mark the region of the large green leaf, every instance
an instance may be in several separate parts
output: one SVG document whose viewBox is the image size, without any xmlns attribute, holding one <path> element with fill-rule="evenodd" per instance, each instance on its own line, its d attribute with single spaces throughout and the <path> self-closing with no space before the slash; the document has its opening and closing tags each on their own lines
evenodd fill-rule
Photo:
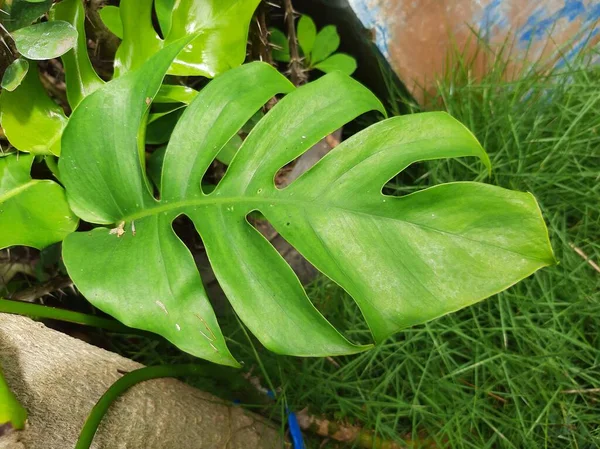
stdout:
<svg viewBox="0 0 600 449">
<path fill-rule="evenodd" d="M 69 23 L 61 20 L 39 23 L 22 28 L 14 32 L 12 36 L 15 42 L 17 50 L 24 56 L 33 60 L 45 60 L 59 57 L 68 51 L 76 45 L 78 34 L 76 29 Z"/>
<path fill-rule="evenodd" d="M 366 349 L 348 342 L 312 305 L 296 276 L 276 250 L 247 220 L 248 213 L 259 210 L 310 262 L 349 292 L 359 305 L 377 342 L 408 326 L 438 317 L 499 292 L 554 260 L 541 214 L 532 195 L 473 182 L 444 184 L 399 198 L 382 195 L 382 188 L 389 179 L 415 161 L 466 156 L 479 157 L 489 167 L 488 157 L 468 129 L 442 112 L 391 118 L 364 130 L 335 148 L 319 163 L 285 189 L 276 189 L 273 178 L 279 169 L 345 123 L 372 109 L 383 111 L 381 103 L 363 85 L 336 71 L 296 90 L 268 64 L 254 63 L 229 71 L 208 84 L 188 106 L 171 137 L 164 158 L 159 202 L 149 192 L 138 150 L 138 133 L 147 106 L 143 98 L 152 97 L 177 50 L 169 46 L 140 69 L 106 85 L 85 99 L 73 115 L 64 135 L 60 169 L 71 206 L 84 220 L 111 226 L 68 235 L 63 247 L 64 262 L 76 285 L 92 303 L 131 326 L 159 332 L 184 350 L 216 362 L 234 364 L 228 352 L 189 251 L 172 231 L 172 221 L 182 213 L 192 220 L 202 238 L 215 275 L 240 318 L 266 347 L 280 353 L 304 356 L 347 354 Z M 210 194 L 201 190 L 201 178 L 218 153 L 247 120 L 275 93 L 289 92 L 254 128 L 237 153 L 221 183 Z"/>
<path fill-rule="evenodd" d="M 174 215 L 169 213 L 128 223 L 126 232 L 120 239 L 103 228 L 92 231 L 87 239 L 80 240 L 81 234 L 65 241 L 65 253 L 70 254 L 68 263 L 72 272 L 78 265 L 86 270 L 90 266 L 77 258 L 99 243 L 109 250 L 93 260 L 94 265 L 104 257 L 106 261 L 114 259 L 114 274 L 110 284 L 97 288 L 81 278 L 89 300 L 97 306 L 132 326 L 160 333 L 186 351 L 219 363 L 236 364 L 229 353 L 190 253 L 169 227 Z M 119 223 L 121 217 L 158 203 L 151 196 L 142 177 L 143 165 L 138 153 L 138 130 L 143 123 L 150 98 L 154 97 L 159 88 L 163 75 L 182 45 L 171 45 L 150 59 L 144 69 L 131 72 L 111 82 L 85 99 L 74 113 L 62 139 L 68 149 L 60 160 L 61 177 L 70 190 L 70 202 L 86 221 L 97 223 Z M 248 79 L 231 86 L 231 92 L 238 96 L 237 102 L 231 103 L 215 98 L 214 106 L 224 111 L 207 118 L 204 125 L 217 131 L 224 126 L 235 127 L 233 134 L 273 95 L 290 89 L 291 85 L 273 69 L 254 65 L 244 69 Z M 113 186 L 105 185 L 96 199 L 90 198 L 88 187 L 104 184 L 103 175 L 111 172 L 113 177 L 123 175 L 122 181 L 128 185 L 122 198 L 114 197 Z M 229 73 L 219 76 L 219 83 L 231 85 Z M 87 156 L 83 157 L 78 145 L 85 139 Z M 203 99 L 215 93 L 210 89 L 203 89 Z M 81 111 L 90 111 L 97 123 L 88 122 L 90 116 Z M 115 297 L 126 298 L 120 305 L 114 302 Z M 98 141 L 92 136 L 103 136 Z M 139 308 L 140 301 L 146 305 Z"/>
<path fill-rule="evenodd" d="M 48 180 L 33 180 L 29 174 L 33 160 L 33 155 L 12 155 L 0 157 L 0 230 L 0 249 L 14 245 L 23 245 L 41 249 L 53 243 L 63 240 L 66 235 L 76 229 L 77 219 L 70 211 L 63 188 L 55 182 Z"/>
<path fill-rule="evenodd" d="M 115 72 L 117 76 L 142 65 L 148 58 L 166 45 L 186 36 L 196 34 L 196 38 L 186 46 L 170 68 L 169 73 L 176 75 L 196 75 L 212 77 L 242 63 L 245 57 L 247 36 L 250 20 L 260 0 L 181 0 L 176 2 L 170 17 L 170 24 L 166 25 L 168 16 L 164 12 L 164 5 L 168 5 L 168 1 L 162 0 L 161 7 L 156 10 L 161 12 L 161 25 L 169 28 L 163 39 L 156 33 L 152 23 L 153 0 L 121 0 L 120 11 L 123 29 L 123 40 L 117 52 L 115 60 Z"/>
<path fill-rule="evenodd" d="M 61 57 L 65 71 L 66 84 L 68 101 L 72 109 L 76 107 L 86 95 L 88 95 L 104 84 L 104 82 L 97 74 L 92 65 L 88 54 L 87 45 L 87 40 L 85 32 L 85 10 L 81 0 L 63 0 L 54 7 L 53 11 L 55 20 L 60 21 L 64 21 L 72 25 L 77 30 L 77 41 L 73 48 Z"/>
<path fill-rule="evenodd" d="M 21 151 L 37 154 L 60 154 L 60 139 L 63 130 L 67 123 L 67 119 L 61 107 L 50 98 L 41 84 L 36 63 L 30 63 L 28 72 L 18 87 L 13 91 L 3 91 L 0 97 L 0 122 L 9 141 L 14 147 Z"/>
</svg>

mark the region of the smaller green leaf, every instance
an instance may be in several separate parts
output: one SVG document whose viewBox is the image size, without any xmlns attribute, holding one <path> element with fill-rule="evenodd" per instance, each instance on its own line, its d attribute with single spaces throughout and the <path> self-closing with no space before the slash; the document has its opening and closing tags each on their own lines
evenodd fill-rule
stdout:
<svg viewBox="0 0 600 449">
<path fill-rule="evenodd" d="M 35 60 L 45 60 L 59 57 L 68 51 L 76 45 L 78 33 L 76 29 L 70 24 L 64 21 L 53 21 L 34 24 L 18 30 L 13 33 L 13 37 L 18 51 L 27 58 Z"/>
<path fill-rule="evenodd" d="M 156 14 L 159 24 L 161 30 L 162 36 L 167 36 L 169 33 L 171 27 L 173 10 L 175 6 L 175 0 L 155 0 L 154 5 L 155 10 Z"/>
<path fill-rule="evenodd" d="M 162 188 L 161 183 L 162 168 L 166 150 L 166 145 L 157 149 L 151 154 L 147 160 L 147 165 L 146 170 L 148 175 L 150 179 L 160 192 Z"/>
<path fill-rule="evenodd" d="M 289 62 L 290 60 L 289 42 L 287 38 L 283 32 L 275 28 L 269 28 L 270 36 L 270 42 L 272 46 L 272 56 L 274 60 L 282 62 Z"/>
<path fill-rule="evenodd" d="M 241 130 L 244 134 L 249 134 L 252 130 L 265 115 L 265 113 L 261 110 L 259 110 L 244 124 Z"/>
<path fill-rule="evenodd" d="M 311 54 L 311 64 L 313 65 L 326 59 L 337 50 L 340 44 L 340 38 L 334 25 L 327 25 L 317 35 L 314 43 L 314 47 Z"/>
<path fill-rule="evenodd" d="M 12 32 L 21 28 L 29 25 L 46 13 L 52 4 L 52 0 L 41 0 L 34 3 L 26 0 L 13 0 L 10 2 L 0 2 L 2 3 L 0 15 L 0 21 L 7 31 Z"/>
<path fill-rule="evenodd" d="M 120 8 L 117 6 L 108 5 L 99 10 L 99 14 L 104 25 L 114 34 L 119 38 L 123 40 L 123 26 L 120 14 Z"/>
<path fill-rule="evenodd" d="M 30 68 L 19 86 L 13 91 L 3 91 L 0 97 L 0 123 L 10 143 L 20 151 L 46 155 L 51 154 L 60 155 L 60 140 L 63 130 L 68 120 L 61 107 L 50 98 L 40 82 L 37 64 L 30 64 Z"/>
<path fill-rule="evenodd" d="M 168 142 L 175 127 L 181 116 L 184 111 L 185 106 L 180 106 L 172 110 L 154 114 L 150 114 L 146 130 L 146 144 L 155 145 L 160 145 Z M 243 139 L 239 134 L 235 134 L 231 138 L 223 147 L 216 157 L 217 160 L 226 165 L 230 164 L 233 158 L 243 143 Z M 157 150 L 149 157 L 147 170 L 151 179 L 160 190 L 160 171 L 162 167 L 162 162 L 164 158 L 164 148 L 161 150 Z M 254 123 L 250 121 L 240 130 L 243 131 L 247 128 L 249 133 Z"/>
<path fill-rule="evenodd" d="M 34 159 L 33 155 L 13 154 L 0 158 L 0 230 L 0 249 L 15 245 L 23 245 L 41 249 L 51 244 L 62 240 L 68 234 L 76 229 L 78 221 L 69 208 L 64 190 L 60 185 L 50 180 L 33 180 L 30 175 L 30 170 Z"/>
<path fill-rule="evenodd" d="M 178 85 L 162 84 L 156 96 L 153 101 L 155 103 L 178 103 L 189 104 L 199 92 L 189 86 Z"/>
<path fill-rule="evenodd" d="M 46 1 L 47 0 L 25 0 L 26 2 L 31 3 L 42 3 Z"/>
<path fill-rule="evenodd" d="M 342 53 L 337 53 L 315 65 L 314 67 L 326 73 L 336 70 L 338 70 L 350 76 L 356 69 L 357 65 L 356 60 L 352 57 L 346 54 Z"/>
<path fill-rule="evenodd" d="M 178 104 L 172 109 L 157 113 L 150 114 L 147 125 L 146 132 L 146 143 L 152 145 L 159 145 L 168 142 L 173 130 L 185 107 L 186 106 Z"/>
<path fill-rule="evenodd" d="M 21 83 L 23 79 L 26 75 L 29 68 L 29 64 L 27 60 L 22 58 L 19 58 L 12 63 L 6 70 L 2 78 L 1 87 L 6 90 L 10 91 L 14 91 Z"/>
<path fill-rule="evenodd" d="M 23 406 L 18 401 L 10 389 L 5 379 L 4 379 L 1 367 L 0 368 L 0 430 L 3 426 L 8 425 L 14 429 L 20 430 L 24 428 L 27 418 L 27 412 Z"/>
<path fill-rule="evenodd" d="M 312 52 L 317 34 L 316 26 L 313 20 L 307 15 L 303 15 L 299 20 L 297 27 L 297 36 L 298 42 L 304 54 L 308 56 Z"/>
<path fill-rule="evenodd" d="M 216 157 L 219 161 L 226 165 L 229 165 L 238 151 L 241 146 L 243 141 L 239 134 L 235 134 L 223 147 L 220 151 Z"/>
</svg>

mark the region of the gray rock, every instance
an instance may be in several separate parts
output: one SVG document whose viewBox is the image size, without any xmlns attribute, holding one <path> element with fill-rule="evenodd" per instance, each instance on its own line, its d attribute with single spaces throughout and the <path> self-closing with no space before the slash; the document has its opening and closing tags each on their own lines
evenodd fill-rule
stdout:
<svg viewBox="0 0 600 449">
<path fill-rule="evenodd" d="M 6 379 L 18 399 L 30 413 L 26 430 L 0 438 L 0 449 L 62 449 L 73 448 L 90 410 L 106 390 L 124 373 L 142 367 L 142 365 L 51 329 L 26 317 L 4 314 L 0 314 L 0 359 Z M 155 379 L 136 385 L 115 401 L 101 423 L 92 446 L 96 449 L 269 449 L 284 447 L 279 430 L 262 418 L 239 407 L 232 406 L 213 396 L 174 379 Z"/>
</svg>

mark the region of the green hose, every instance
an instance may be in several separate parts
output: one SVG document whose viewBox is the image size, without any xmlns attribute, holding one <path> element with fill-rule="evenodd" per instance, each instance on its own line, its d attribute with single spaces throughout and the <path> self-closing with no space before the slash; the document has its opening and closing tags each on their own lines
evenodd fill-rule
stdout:
<svg viewBox="0 0 600 449">
<path fill-rule="evenodd" d="M 202 367 L 199 365 L 165 365 L 161 366 L 146 367 L 138 369 L 126 374 L 114 383 L 104 394 L 93 408 L 85 423 L 78 440 L 75 449 L 87 449 L 90 447 L 100 422 L 112 403 L 117 397 L 136 384 L 151 379 L 167 377 L 179 377 L 197 374 Z"/>
</svg>

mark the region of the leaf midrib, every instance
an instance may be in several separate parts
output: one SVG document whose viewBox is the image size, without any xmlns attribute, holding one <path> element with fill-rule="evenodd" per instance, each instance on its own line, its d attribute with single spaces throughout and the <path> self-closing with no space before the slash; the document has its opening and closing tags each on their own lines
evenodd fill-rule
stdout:
<svg viewBox="0 0 600 449">
<path fill-rule="evenodd" d="M 40 182 L 39 180 L 32 180 L 28 182 L 8 191 L 8 192 L 3 195 L 0 195 L 0 204 L 4 203 L 5 202 L 11 198 L 26 190 L 31 187 L 32 187 Z"/>
<path fill-rule="evenodd" d="M 527 255 L 484 241 L 471 238 L 462 234 L 454 233 L 423 224 L 409 221 L 405 219 L 394 218 L 383 215 L 371 214 L 351 209 L 328 203 L 323 203 L 316 201 L 312 197 L 310 200 L 278 198 L 274 197 L 253 197 L 247 196 L 239 197 L 235 196 L 219 197 L 215 195 L 209 195 L 204 197 L 196 197 L 192 199 L 174 202 L 157 202 L 156 206 L 147 208 L 137 213 L 122 218 L 122 221 L 127 222 L 138 220 L 150 216 L 175 210 L 179 210 L 183 212 L 187 208 L 197 206 L 206 206 L 224 204 L 250 203 L 253 205 L 264 204 L 266 203 L 269 207 L 273 204 L 290 204 L 296 206 L 301 205 L 315 207 L 319 206 L 337 209 L 351 214 L 362 215 L 400 222 L 412 226 L 450 236 L 460 238 L 485 246 L 511 253 L 527 259 L 540 262 L 549 266 L 549 262 L 543 259 Z M 392 198 L 397 199 L 403 198 L 382 195 L 382 199 Z M 251 212 L 254 207 L 250 207 L 247 212 Z"/>
</svg>

